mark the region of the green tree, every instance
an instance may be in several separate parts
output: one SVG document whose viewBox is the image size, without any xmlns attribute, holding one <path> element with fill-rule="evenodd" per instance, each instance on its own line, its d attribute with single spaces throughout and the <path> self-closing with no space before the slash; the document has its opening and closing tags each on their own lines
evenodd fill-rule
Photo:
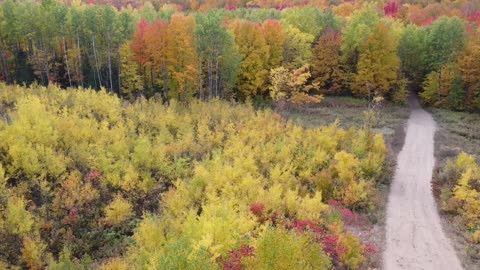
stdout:
<svg viewBox="0 0 480 270">
<path fill-rule="evenodd" d="M 451 62 L 463 51 L 465 40 L 465 24 L 463 20 L 457 17 L 442 17 L 437 20 L 426 30 L 425 43 L 426 52 L 424 58 L 426 69 L 426 73 L 433 71 L 439 72 L 442 65 L 446 63 Z"/>
<path fill-rule="evenodd" d="M 369 37 L 375 30 L 380 20 L 380 17 L 377 11 L 372 5 L 368 5 L 365 9 L 355 11 L 353 15 L 349 19 L 349 20 L 342 32 L 343 35 L 342 52 L 344 59 L 349 61 L 351 63 L 353 68 L 356 66 L 358 59 L 360 49 L 362 48 Z"/>
<path fill-rule="evenodd" d="M 284 53 L 283 58 L 284 62 L 284 66 L 290 69 L 298 68 L 302 66 L 311 62 L 312 52 L 312 44 L 314 40 L 314 36 L 310 34 L 303 32 L 296 28 L 290 26 L 285 28 L 285 34 Z"/>
<path fill-rule="evenodd" d="M 114 8 L 110 5 L 106 5 L 102 7 L 100 12 L 101 22 L 100 21 L 101 29 L 98 30 L 101 32 L 106 44 L 106 48 L 105 52 L 107 60 L 108 73 L 106 86 L 110 91 L 114 91 L 115 88 L 113 82 L 113 72 L 114 68 L 113 64 L 114 58 L 113 52 L 115 47 L 117 47 L 116 43 L 122 41 L 118 39 L 119 23 L 118 22 L 118 14 Z"/>
<path fill-rule="evenodd" d="M 426 33 L 425 28 L 419 27 L 413 24 L 409 24 L 403 31 L 399 41 L 398 50 L 398 54 L 401 60 L 401 69 L 412 82 L 414 87 L 421 87 L 421 83 L 423 79 L 426 68 L 423 61 L 421 60 L 425 58 L 426 49 L 424 40 L 425 40 Z"/>
<path fill-rule="evenodd" d="M 212 98 L 220 96 L 226 90 L 224 86 L 233 84 L 231 77 L 228 77 L 228 65 L 236 65 L 235 57 L 239 57 L 235 47 L 232 35 L 223 24 L 223 14 L 218 10 L 212 10 L 205 13 L 200 13 L 196 14 L 196 25 L 195 34 L 197 41 L 197 52 L 199 59 L 199 95 L 200 99 Z M 227 61 L 233 61 L 229 64 Z"/>
<path fill-rule="evenodd" d="M 337 30 L 338 26 L 337 21 L 333 12 L 329 11 L 324 12 L 320 9 L 310 6 L 305 6 L 303 7 L 296 7 L 283 10 L 281 14 L 282 16 L 282 21 L 289 26 L 299 29 L 301 32 L 309 34 L 314 37 L 314 41 L 327 29 Z"/>
<path fill-rule="evenodd" d="M 93 6 L 85 9 L 84 13 L 85 19 L 85 42 L 88 49 L 87 53 L 89 62 L 89 66 L 92 67 L 92 71 L 90 75 L 90 81 L 93 81 L 93 86 L 98 89 L 104 85 L 104 79 L 101 71 L 102 61 L 100 57 L 100 53 L 101 49 L 99 40 L 101 39 L 102 34 L 100 31 L 99 15 L 100 11 L 98 6 Z"/>
<path fill-rule="evenodd" d="M 450 90 L 448 97 L 448 105 L 451 109 L 458 110 L 462 110 L 464 109 L 465 97 L 466 92 L 465 92 L 462 78 L 460 76 L 456 76 L 453 81 L 451 85 Z"/>
</svg>

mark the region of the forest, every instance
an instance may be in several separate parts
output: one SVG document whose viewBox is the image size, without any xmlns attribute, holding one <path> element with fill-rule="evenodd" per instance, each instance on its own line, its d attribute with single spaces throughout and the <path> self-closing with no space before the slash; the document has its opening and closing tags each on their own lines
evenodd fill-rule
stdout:
<svg viewBox="0 0 480 270">
<path fill-rule="evenodd" d="M 377 263 L 383 248 L 358 232 L 378 221 L 393 173 L 391 143 L 376 125 L 382 113 L 377 107 L 388 106 L 406 110 L 408 94 L 417 93 L 423 106 L 480 115 L 480 74 L 480 1 L 402 1 L 246 0 L 62 1 L 6 0 L 0 2 L 0 240 L 0 269 L 356 269 L 382 268 Z M 461 153 L 438 167 L 438 208 L 460 224 L 462 235 L 480 258 L 480 165 L 473 154 Z M 285 116 L 284 112 L 321 104 L 330 97 L 366 103 L 368 107 L 354 112 L 363 120 L 359 126 L 346 127 L 339 122 L 307 128 Z"/>
<path fill-rule="evenodd" d="M 283 2 L 191 2 L 181 1 L 177 3 L 147 2 L 141 5 L 133 3 L 107 3 L 101 5 L 76 1 L 65 3 L 48 0 L 40 2 L 6 0 L 0 6 L 0 79 L 8 83 L 49 85 L 53 83 L 61 87 L 103 88 L 123 98 L 131 99 L 158 96 L 165 102 L 172 98 L 185 101 L 195 98 L 202 100 L 217 98 L 241 101 L 249 99 L 259 103 L 281 102 L 299 104 L 320 101 L 322 95 L 352 95 L 358 97 L 382 97 L 398 103 L 404 103 L 409 90 L 420 92 L 422 101 L 428 105 L 458 110 L 479 111 L 480 105 L 478 81 L 480 66 L 476 60 L 480 55 L 477 25 L 480 20 L 479 2 L 471 1 L 420 3 L 381 2 L 349 2 L 327 3 L 316 1 L 306 4 Z"/>
</svg>

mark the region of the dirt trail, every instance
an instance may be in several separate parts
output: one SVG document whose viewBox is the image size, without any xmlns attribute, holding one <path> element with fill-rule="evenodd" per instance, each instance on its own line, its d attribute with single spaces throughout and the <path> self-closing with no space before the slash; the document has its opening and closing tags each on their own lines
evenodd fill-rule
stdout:
<svg viewBox="0 0 480 270">
<path fill-rule="evenodd" d="M 415 270 L 420 269 L 451 270 L 462 269 L 459 259 L 442 229 L 440 220 L 431 189 L 431 182 L 434 163 L 434 136 L 436 125 L 430 114 L 422 109 L 415 97 L 411 96 L 409 102 L 411 112 L 408 124 L 404 146 L 398 156 L 396 170 L 388 200 L 386 227 L 386 249 L 383 255 L 384 269 L 388 270 L 401 269 Z"/>
</svg>

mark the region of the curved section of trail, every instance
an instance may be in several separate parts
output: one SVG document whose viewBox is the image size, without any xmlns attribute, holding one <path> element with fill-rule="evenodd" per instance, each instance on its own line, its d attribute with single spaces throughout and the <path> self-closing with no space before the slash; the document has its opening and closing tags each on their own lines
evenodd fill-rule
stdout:
<svg viewBox="0 0 480 270">
<path fill-rule="evenodd" d="M 436 125 L 431 115 L 421 108 L 416 98 L 412 96 L 409 100 L 411 112 L 408 124 L 404 146 L 398 156 L 396 170 L 388 200 L 386 226 L 386 249 L 384 253 L 384 269 L 388 270 L 403 269 L 413 270 L 420 269 L 438 269 L 453 270 L 462 269 L 459 259 L 442 229 L 440 220 L 431 189 L 432 172 L 434 167 L 434 136 Z"/>
</svg>

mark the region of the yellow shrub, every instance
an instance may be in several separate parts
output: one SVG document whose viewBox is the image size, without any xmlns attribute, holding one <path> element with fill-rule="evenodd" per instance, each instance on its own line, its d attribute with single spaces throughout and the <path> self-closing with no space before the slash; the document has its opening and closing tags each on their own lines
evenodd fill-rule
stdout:
<svg viewBox="0 0 480 270">
<path fill-rule="evenodd" d="M 363 256 L 364 248 L 359 239 L 351 234 L 347 232 L 339 237 L 338 244 L 345 249 L 339 254 L 341 262 L 346 265 L 350 270 L 359 269 L 359 268 L 365 260 L 365 257 Z"/>
<path fill-rule="evenodd" d="M 132 205 L 120 195 L 117 195 L 111 203 L 105 207 L 105 216 L 104 220 L 107 224 L 114 225 L 120 225 L 134 215 Z"/>
<path fill-rule="evenodd" d="M 158 268 L 209 269 L 219 266 L 216 259 L 225 257 L 229 251 L 243 245 L 263 245 L 264 259 L 253 263 L 252 268 L 269 265 L 267 252 L 287 252 L 278 257 L 286 266 L 301 269 L 332 267 L 320 247 L 307 236 L 297 237 L 287 232 L 266 232 L 275 221 L 309 220 L 325 226 L 325 199 L 341 200 L 351 207 L 368 207 L 373 197 L 373 185 L 383 170 L 385 147 L 382 135 L 368 136 L 362 131 L 340 129 L 338 123 L 315 129 L 306 129 L 282 118 L 268 110 L 254 110 L 251 105 L 234 105 L 218 100 L 207 102 L 194 101 L 188 105 L 173 102 L 164 106 L 159 101 L 142 99 L 130 104 L 104 91 L 82 90 L 61 90 L 53 86 L 45 87 L 32 86 L 28 91 L 5 86 L 5 92 L 0 91 L 0 101 L 14 105 L 9 111 L 13 123 L 9 125 L 0 123 L 0 152 L 5 155 L 0 167 L 0 187 L 6 194 L 17 193 L 2 210 L 5 217 L 4 227 L 11 233 L 24 236 L 36 233 L 34 221 L 39 220 L 52 240 L 45 244 L 57 251 L 63 248 L 60 239 L 68 238 L 72 253 L 83 252 L 101 256 L 123 252 L 132 232 L 134 242 L 122 258 L 113 260 L 102 266 L 106 269 L 128 267 L 141 269 Z M 25 258 L 32 262 L 43 256 L 41 241 L 32 238 L 26 241 Z M 97 231 L 100 238 L 121 243 L 111 251 L 97 248 L 99 240 L 84 236 L 84 231 Z M 43 198 L 52 198 L 52 204 L 44 204 L 30 214 L 23 197 L 36 202 L 30 194 Z M 129 220 L 142 211 L 158 209 L 158 213 L 146 213 L 134 231 Z M 115 227 L 99 232 L 97 222 L 89 218 L 103 215 L 104 223 Z M 4 175 L 19 181 L 15 187 L 6 187 Z M 113 196 L 112 192 L 119 192 L 110 203 L 102 200 Z M 284 245 L 279 247 L 268 246 L 275 243 Z"/>
<path fill-rule="evenodd" d="M 451 193 L 452 197 L 447 198 L 446 205 L 443 207 L 449 209 L 448 206 L 456 206 L 454 207 L 449 207 L 455 212 L 460 215 L 461 219 L 469 232 L 468 235 L 471 235 L 472 242 L 479 242 L 480 216 L 480 167 L 475 162 L 474 158 L 464 153 L 461 153 L 454 162 L 448 162 L 443 173 L 447 180 L 451 181 L 450 177 L 456 177 L 456 183 Z"/>
<path fill-rule="evenodd" d="M 321 220 L 322 212 L 328 208 L 327 205 L 322 202 L 322 197 L 320 192 L 316 192 L 312 197 L 309 196 L 303 197 L 299 203 L 299 208 L 297 216 L 299 219 L 320 222 Z"/>
<path fill-rule="evenodd" d="M 480 184 L 480 171 L 478 167 L 474 169 L 471 168 L 466 170 L 462 175 L 454 189 L 454 198 L 463 203 L 462 208 L 458 210 L 462 215 L 468 223 L 473 223 L 480 227 L 480 191 L 479 191 L 472 187 L 473 182 L 476 182 L 476 186 Z"/>
<path fill-rule="evenodd" d="M 184 235 L 191 239 L 193 246 L 197 249 L 204 248 L 210 252 L 215 259 L 234 247 L 244 236 L 253 231 L 256 224 L 255 219 L 247 211 L 247 209 L 241 209 L 230 201 L 222 201 L 218 200 L 214 201 L 210 199 L 210 202 L 203 207 L 201 216 L 197 217 L 191 215 L 186 221 Z"/>
<path fill-rule="evenodd" d="M 338 177 L 342 184 L 347 184 L 355 180 L 356 171 L 357 165 L 358 167 L 359 161 L 353 155 L 346 152 L 344 151 L 343 151 L 336 153 L 334 158 L 335 162 L 333 166 L 335 170 L 338 175 Z"/>
<path fill-rule="evenodd" d="M 102 270 L 128 270 L 132 268 L 123 260 L 118 258 L 115 258 L 108 261 L 108 262 L 101 265 L 100 268 Z"/>
<path fill-rule="evenodd" d="M 361 180 L 358 182 L 352 182 L 347 186 L 343 200 L 343 201 L 345 205 L 346 206 L 350 208 L 354 208 L 360 204 L 362 203 L 366 203 L 368 202 L 369 194 L 369 188 L 366 181 L 365 180 Z"/>
<path fill-rule="evenodd" d="M 45 244 L 39 239 L 36 237 L 25 236 L 23 239 L 22 257 L 21 255 L 22 260 L 30 269 L 35 270 L 43 269 L 43 267 L 46 261 L 46 258 L 44 253 L 46 249 L 47 245 Z"/>
<path fill-rule="evenodd" d="M 29 232 L 32 228 L 34 221 L 32 214 L 26 210 L 26 204 L 24 198 L 13 197 L 8 200 L 5 216 L 6 216 L 5 223 L 6 227 L 10 233 L 17 234 L 21 236 Z"/>
<path fill-rule="evenodd" d="M 161 219 L 154 215 L 144 215 L 142 222 L 138 226 L 135 233 L 134 238 L 136 242 L 136 246 L 147 252 L 153 252 L 157 250 L 161 250 L 162 247 L 165 242 L 165 237 L 163 229 L 161 225 L 160 226 Z"/>
<path fill-rule="evenodd" d="M 296 235 L 292 232 L 277 228 L 269 228 L 259 237 L 256 243 L 256 258 L 246 261 L 246 269 L 265 269 L 292 270 L 296 269 L 300 270 L 309 269 L 331 269 L 332 266 L 328 257 L 317 243 L 313 241 L 306 236 L 302 235 Z"/>
</svg>

